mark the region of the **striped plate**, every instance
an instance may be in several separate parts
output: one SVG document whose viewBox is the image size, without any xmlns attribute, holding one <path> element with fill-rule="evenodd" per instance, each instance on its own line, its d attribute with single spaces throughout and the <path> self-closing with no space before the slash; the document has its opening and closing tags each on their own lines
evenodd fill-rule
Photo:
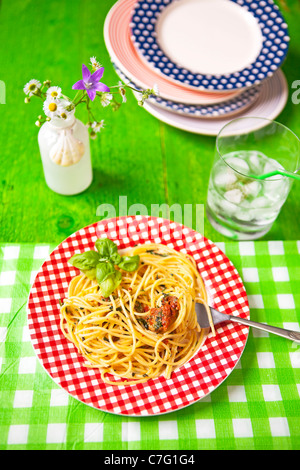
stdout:
<svg viewBox="0 0 300 470">
<path fill-rule="evenodd" d="M 288 97 L 288 87 L 286 79 L 282 71 L 278 70 L 273 76 L 262 83 L 258 98 L 250 107 L 234 116 L 235 118 L 250 117 L 261 117 L 272 120 L 276 118 L 285 107 Z M 144 104 L 144 109 L 161 121 L 173 127 L 196 134 L 216 136 L 224 125 L 231 121 L 231 116 L 227 116 L 216 119 L 205 118 L 197 119 L 193 117 L 177 114 L 147 101 Z M 254 130 L 241 124 L 241 131 L 248 132 Z"/>
<path fill-rule="evenodd" d="M 232 116 L 243 111 L 243 112 L 252 105 L 259 95 L 260 85 L 258 85 L 242 92 L 242 93 L 235 97 L 217 104 L 201 105 L 191 105 L 180 103 L 165 99 L 160 96 L 151 95 L 146 101 L 171 112 L 186 116 L 197 118 L 218 118 L 224 116 Z M 117 73 L 123 82 L 134 87 L 134 88 L 139 89 L 139 87 L 128 79 L 121 71 L 121 70 L 114 65 Z"/>
</svg>

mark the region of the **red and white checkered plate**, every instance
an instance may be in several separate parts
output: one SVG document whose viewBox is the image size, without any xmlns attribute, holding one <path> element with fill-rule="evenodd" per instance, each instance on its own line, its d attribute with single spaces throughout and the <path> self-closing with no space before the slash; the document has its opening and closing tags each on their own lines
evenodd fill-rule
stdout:
<svg viewBox="0 0 300 470">
<path fill-rule="evenodd" d="M 227 378 L 237 363 L 244 349 L 250 328 L 234 323 L 227 323 L 217 327 L 217 336 L 208 335 L 200 351 L 187 363 L 174 372 L 171 379 L 160 377 L 141 384 L 132 385 L 112 386 L 106 384 L 102 381 L 98 370 L 86 368 L 83 359 L 78 353 L 74 345 L 64 338 L 60 328 L 59 300 L 64 298 L 67 292 L 69 282 L 79 271 L 67 263 L 73 254 L 93 249 L 96 238 L 106 237 L 113 240 L 122 249 L 149 242 L 161 243 L 193 256 L 204 281 L 208 294 L 210 305 L 226 313 L 249 319 L 249 309 L 246 292 L 242 282 L 234 266 L 218 247 L 198 233 L 180 224 L 159 218 L 144 216 L 128 216 L 104 220 L 82 229 L 70 236 L 57 247 L 43 264 L 34 281 L 28 300 L 28 325 L 33 346 L 40 361 L 53 380 L 75 398 L 88 405 L 111 413 L 132 416 L 146 416 L 171 412 L 192 404 L 209 394 Z"/>
</svg>

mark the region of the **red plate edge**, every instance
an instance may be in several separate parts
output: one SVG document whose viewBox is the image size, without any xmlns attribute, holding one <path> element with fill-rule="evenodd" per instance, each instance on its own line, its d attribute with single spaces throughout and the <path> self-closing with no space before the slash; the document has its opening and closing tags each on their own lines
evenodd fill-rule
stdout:
<svg viewBox="0 0 300 470">
<path fill-rule="evenodd" d="M 172 378 L 168 380 L 162 377 L 140 384 L 129 386 L 110 386 L 102 382 L 98 371 L 86 368 L 74 345 L 67 341 L 60 330 L 59 321 L 59 299 L 65 296 L 70 279 L 79 272 L 66 262 L 75 253 L 94 248 L 96 238 L 107 237 L 115 241 L 121 249 L 148 242 L 162 243 L 192 255 L 196 261 L 209 295 L 210 305 L 233 315 L 249 318 L 249 307 L 246 292 L 237 270 L 226 256 L 214 243 L 195 231 L 183 225 L 166 219 L 149 216 L 124 216 L 100 221 L 79 230 L 68 237 L 55 249 L 39 270 L 31 289 L 28 301 L 28 324 L 31 340 L 36 354 L 46 371 L 55 382 L 75 398 L 92 407 L 115 414 L 134 416 L 148 416 L 172 412 L 190 405 L 207 396 L 225 380 L 235 367 L 243 352 L 248 338 L 249 328 L 235 323 L 229 323 L 217 328 L 217 336 L 213 337 L 209 334 L 202 348 L 189 362 L 173 373 Z"/>
</svg>

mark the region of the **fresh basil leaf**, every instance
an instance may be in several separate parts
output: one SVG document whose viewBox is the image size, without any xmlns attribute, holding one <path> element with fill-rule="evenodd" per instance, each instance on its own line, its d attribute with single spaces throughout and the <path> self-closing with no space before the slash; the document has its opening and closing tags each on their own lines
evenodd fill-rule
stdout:
<svg viewBox="0 0 300 470">
<path fill-rule="evenodd" d="M 120 284 L 122 279 L 122 275 L 121 272 L 116 270 L 114 274 L 109 275 L 100 285 L 101 292 L 104 298 L 105 297 L 109 297 L 112 293 Z"/>
<path fill-rule="evenodd" d="M 119 268 L 126 271 L 130 272 L 134 271 L 138 268 L 140 260 L 140 259 L 139 255 L 135 255 L 133 256 L 124 256 L 122 257 L 120 262 L 119 263 Z"/>
<path fill-rule="evenodd" d="M 82 271 L 89 279 L 94 280 L 96 279 L 96 268 L 92 268 L 88 270 L 84 270 Z"/>
<path fill-rule="evenodd" d="M 70 264 L 79 269 L 90 279 L 96 279 L 100 286 L 103 297 L 107 297 L 118 287 L 122 279 L 122 273 L 114 268 L 117 264 L 122 270 L 130 272 L 134 271 L 139 267 L 140 258 L 138 255 L 132 256 L 121 256 L 118 252 L 118 247 L 111 239 L 106 238 L 104 239 L 97 239 L 95 243 L 96 251 L 89 251 L 79 254 L 74 255 L 69 261 Z"/>
<path fill-rule="evenodd" d="M 99 263 L 98 263 L 96 267 L 96 278 L 99 285 L 104 281 L 111 275 L 115 273 L 116 270 L 115 269 L 114 264 L 110 262 L 103 261 Z"/>
<path fill-rule="evenodd" d="M 91 269 L 91 268 L 95 268 L 97 264 L 99 261 L 100 256 L 99 255 L 96 251 L 87 251 L 82 253 L 73 255 L 68 262 L 75 267 L 83 271 Z"/>
<path fill-rule="evenodd" d="M 104 239 L 97 239 L 95 243 L 95 246 L 100 255 L 100 257 L 109 260 L 117 255 L 118 255 L 118 248 L 116 244 L 111 240 L 107 238 L 102 238 Z"/>
<path fill-rule="evenodd" d="M 118 265 L 120 263 L 121 259 L 121 257 L 119 253 L 117 252 L 118 253 L 113 253 L 110 258 L 111 261 L 116 265 Z"/>
</svg>

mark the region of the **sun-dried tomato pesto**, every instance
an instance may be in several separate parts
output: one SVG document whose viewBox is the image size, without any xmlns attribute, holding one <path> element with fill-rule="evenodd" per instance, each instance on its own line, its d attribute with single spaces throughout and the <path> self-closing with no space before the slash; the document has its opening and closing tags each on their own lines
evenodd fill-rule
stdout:
<svg viewBox="0 0 300 470">
<path fill-rule="evenodd" d="M 160 307 L 155 308 L 151 308 L 149 314 L 142 319 L 147 325 L 147 329 L 156 333 L 161 332 L 166 332 L 170 325 L 176 318 L 180 308 L 179 303 L 177 297 L 169 295 L 165 295 L 163 299 Z"/>
</svg>

